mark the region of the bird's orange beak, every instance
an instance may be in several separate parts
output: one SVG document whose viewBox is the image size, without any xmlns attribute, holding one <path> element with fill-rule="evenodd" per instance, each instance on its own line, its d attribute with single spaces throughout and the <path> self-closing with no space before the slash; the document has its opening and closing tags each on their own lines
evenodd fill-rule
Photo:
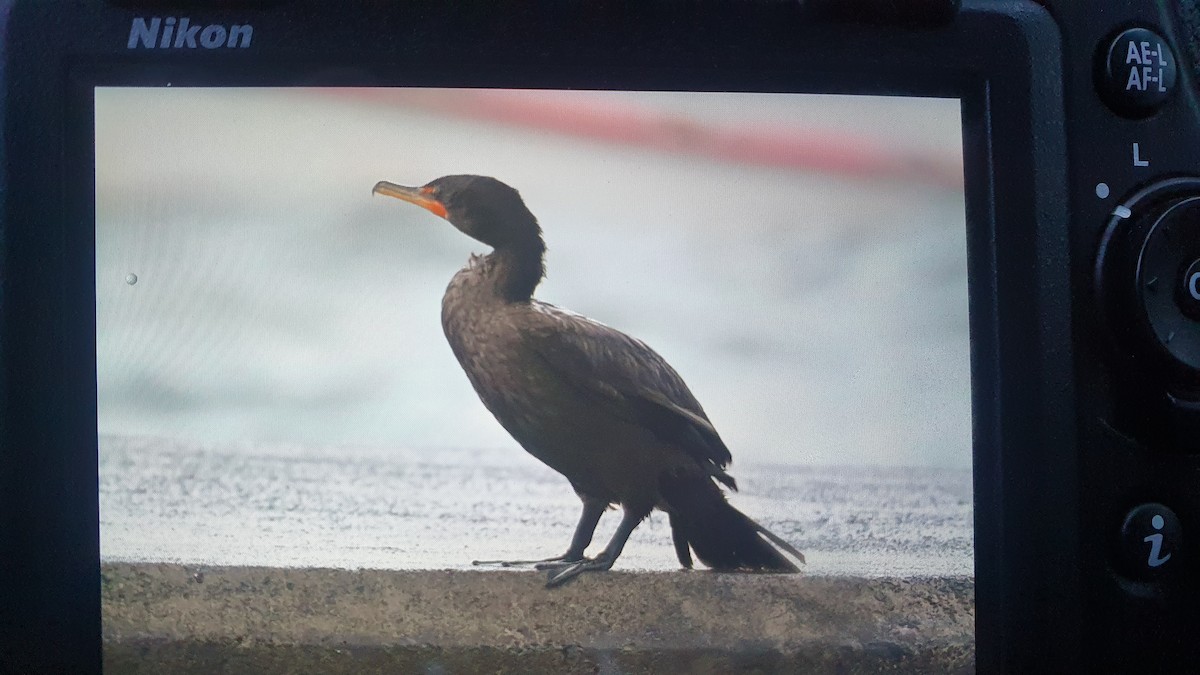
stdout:
<svg viewBox="0 0 1200 675">
<path fill-rule="evenodd" d="M 373 187 L 372 194 L 379 194 L 400 199 L 417 205 L 443 218 L 447 217 L 446 207 L 439 201 L 431 196 L 432 189 L 427 187 L 407 187 L 384 181 L 380 181 Z"/>
</svg>

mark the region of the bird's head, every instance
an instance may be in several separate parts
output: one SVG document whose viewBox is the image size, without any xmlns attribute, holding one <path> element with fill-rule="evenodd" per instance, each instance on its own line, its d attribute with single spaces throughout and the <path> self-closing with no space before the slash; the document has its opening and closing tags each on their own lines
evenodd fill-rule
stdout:
<svg viewBox="0 0 1200 675">
<path fill-rule="evenodd" d="M 525 205 L 517 190 L 491 177 L 472 175 L 451 175 L 438 178 L 420 187 L 408 187 L 382 181 L 374 185 L 373 192 L 413 203 L 447 220 L 459 230 L 471 237 L 494 248 L 517 245 L 534 240 L 540 242 L 540 229 L 535 218 Z"/>
</svg>

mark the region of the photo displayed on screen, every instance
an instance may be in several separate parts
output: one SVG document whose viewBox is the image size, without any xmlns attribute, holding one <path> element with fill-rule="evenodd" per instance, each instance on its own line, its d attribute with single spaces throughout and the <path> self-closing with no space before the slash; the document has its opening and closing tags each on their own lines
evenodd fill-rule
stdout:
<svg viewBox="0 0 1200 675">
<path fill-rule="evenodd" d="M 673 521 L 721 489 L 733 508 L 783 543 L 764 544 L 810 575 L 973 577 L 970 385 L 961 123 L 958 99 L 783 94 L 426 89 L 100 88 L 95 89 L 97 373 L 101 560 L 219 565 L 403 569 L 470 569 L 475 560 L 534 560 L 564 553 L 580 519 L 582 496 L 660 487 L 614 565 L 623 571 L 680 568 L 677 525 L 705 567 L 704 533 Z M 523 251 L 499 291 L 549 302 L 500 319 L 470 276 L 450 281 L 463 266 L 496 264 L 487 242 Z M 597 555 L 619 530 L 621 509 L 603 512 L 588 554 Z M 534 217 L 545 242 L 545 278 L 530 247 Z"/>
</svg>

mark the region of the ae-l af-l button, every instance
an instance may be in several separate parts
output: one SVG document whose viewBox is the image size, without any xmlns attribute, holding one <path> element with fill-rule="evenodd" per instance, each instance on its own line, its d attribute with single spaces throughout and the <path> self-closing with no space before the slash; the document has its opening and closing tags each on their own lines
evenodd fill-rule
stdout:
<svg viewBox="0 0 1200 675">
<path fill-rule="evenodd" d="M 1101 97 L 1114 112 L 1125 117 L 1138 118 L 1150 115 L 1163 105 L 1172 95 L 1176 87 L 1177 75 L 1176 59 L 1167 41 L 1151 29 L 1138 27 L 1125 30 L 1109 41 L 1101 44 L 1096 57 L 1096 86 Z"/>
</svg>

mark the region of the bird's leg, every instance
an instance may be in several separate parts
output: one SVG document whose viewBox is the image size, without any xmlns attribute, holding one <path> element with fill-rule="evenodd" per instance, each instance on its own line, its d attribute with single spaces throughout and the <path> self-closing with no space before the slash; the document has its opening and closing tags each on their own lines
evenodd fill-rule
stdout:
<svg viewBox="0 0 1200 675">
<path fill-rule="evenodd" d="M 606 502 L 597 500 L 587 497 L 581 497 L 583 501 L 583 510 L 568 550 L 563 555 L 537 560 L 498 561 L 473 561 L 472 565 L 498 565 L 504 567 L 535 565 L 540 569 L 542 564 L 563 563 L 567 564 L 582 560 L 585 549 L 591 542 L 594 531 L 607 506 Z"/>
<path fill-rule="evenodd" d="M 557 557 L 535 562 L 535 569 L 549 569 L 583 560 L 585 550 L 592 540 L 594 532 L 603 513 L 608 506 L 607 502 L 598 500 L 588 497 L 581 497 L 583 501 L 583 510 L 568 550 L 562 555 Z"/>
<path fill-rule="evenodd" d="M 603 571 L 611 568 L 621 553 L 631 533 L 649 513 L 651 509 L 636 509 L 625 507 L 621 522 L 609 543 L 603 551 L 593 559 L 585 559 L 552 572 L 548 575 L 547 587 L 553 587 L 561 585 L 582 573 L 588 571 Z"/>
</svg>

